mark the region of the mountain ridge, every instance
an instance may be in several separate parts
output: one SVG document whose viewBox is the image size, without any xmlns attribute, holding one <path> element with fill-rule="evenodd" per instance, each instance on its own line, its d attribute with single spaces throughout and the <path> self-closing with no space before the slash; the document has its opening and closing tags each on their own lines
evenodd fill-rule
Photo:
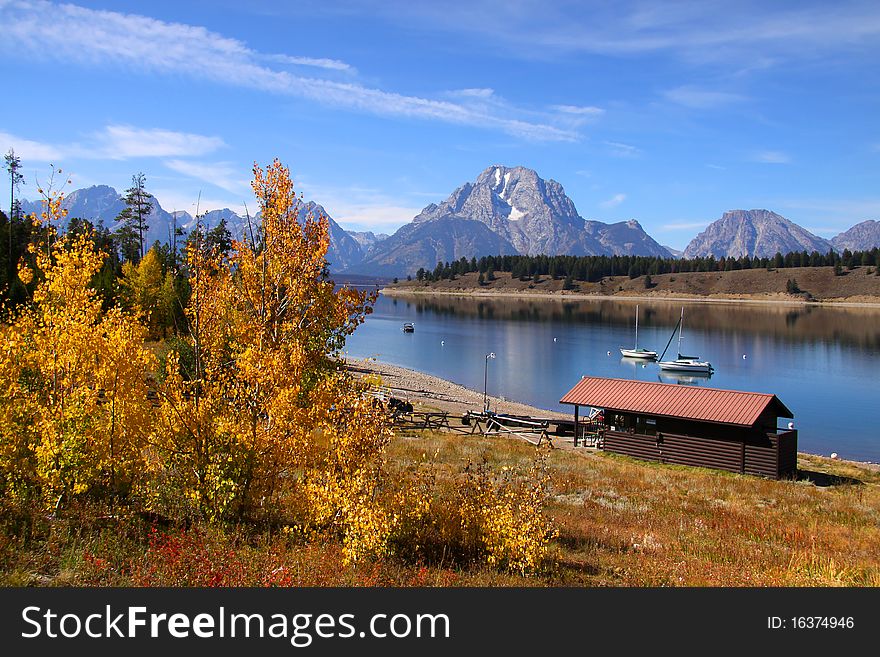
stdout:
<svg viewBox="0 0 880 657">
<path fill-rule="evenodd" d="M 412 220 L 390 235 L 344 230 L 318 202 L 297 200 L 301 212 L 326 215 L 330 226 L 329 260 L 331 272 L 357 275 L 406 276 L 419 268 L 434 269 L 436 263 L 487 255 L 636 255 L 663 257 L 739 257 L 744 255 L 766 257 L 791 251 L 866 250 L 880 245 L 880 221 L 866 220 L 828 240 L 817 236 L 784 217 L 767 209 L 729 210 L 694 237 L 682 252 L 662 245 L 653 239 L 636 219 L 609 223 L 583 218 L 559 182 L 542 178 L 533 170 L 522 166 L 510 167 L 496 164 L 485 169 L 473 180 L 460 185 L 442 203 L 429 203 Z M 103 223 L 111 231 L 119 227 L 116 218 L 125 205 L 121 195 L 109 185 L 95 185 L 70 192 L 63 201 L 69 215 Z M 190 232 L 195 226 L 195 218 L 186 211 L 166 212 L 154 197 L 145 244 L 170 242 L 172 226 Z M 200 219 L 206 231 L 225 219 L 234 238 L 244 236 L 247 220 L 228 208 L 206 212 Z M 43 204 L 22 199 L 22 211 L 41 213 Z"/>
</svg>

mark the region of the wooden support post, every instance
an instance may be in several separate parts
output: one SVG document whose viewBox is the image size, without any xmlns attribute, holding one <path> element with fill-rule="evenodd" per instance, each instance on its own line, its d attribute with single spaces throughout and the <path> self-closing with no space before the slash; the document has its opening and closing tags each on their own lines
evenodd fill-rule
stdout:
<svg viewBox="0 0 880 657">
<path fill-rule="evenodd" d="M 579 405 L 575 404 L 574 407 L 574 446 L 577 447 L 578 445 L 578 440 L 579 436 L 578 432 L 579 420 Z"/>
</svg>

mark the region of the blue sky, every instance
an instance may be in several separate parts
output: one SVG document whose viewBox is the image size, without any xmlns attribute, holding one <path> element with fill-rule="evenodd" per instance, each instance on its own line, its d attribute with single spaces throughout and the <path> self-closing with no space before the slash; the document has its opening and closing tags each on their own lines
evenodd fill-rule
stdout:
<svg viewBox="0 0 880 657">
<path fill-rule="evenodd" d="M 391 232 L 492 164 L 527 166 L 561 183 L 583 217 L 608 222 L 635 218 L 660 242 L 680 249 L 707 224 L 729 209 L 769 208 L 827 238 L 864 219 L 880 219 L 880 7 L 878 2 L 556 2 L 552 1 L 378 2 L 177 1 L 52 3 L 0 0 L 0 23 L 6 47 L 0 66 L 6 100 L 0 107 L 0 150 L 14 149 L 24 160 L 24 197 L 35 199 L 36 179 L 45 180 L 51 162 L 73 177 L 68 189 L 107 183 L 122 191 L 139 170 L 165 209 L 194 211 L 200 194 L 200 209 L 254 207 L 248 183 L 254 161 L 264 165 L 277 156 L 292 169 L 298 191 L 321 204 L 344 228 Z"/>
</svg>

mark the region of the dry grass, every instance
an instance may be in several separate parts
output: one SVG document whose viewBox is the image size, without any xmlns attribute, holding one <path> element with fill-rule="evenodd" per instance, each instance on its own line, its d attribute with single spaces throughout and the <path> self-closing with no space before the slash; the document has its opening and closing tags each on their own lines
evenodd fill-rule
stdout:
<svg viewBox="0 0 880 657">
<path fill-rule="evenodd" d="M 159 527 L 137 517 L 109 519 L 82 509 L 60 520 L 6 512 L 0 532 L 0 585 L 107 585 L 487 586 L 880 586 L 880 472 L 859 465 L 800 455 L 801 478 L 794 481 L 776 481 L 699 469 L 647 463 L 604 453 L 553 450 L 549 456 L 553 500 L 547 509 L 560 531 L 554 546 L 554 563 L 541 573 L 527 577 L 435 559 L 426 563 L 390 558 L 341 567 L 341 546 L 333 539 L 304 544 L 278 531 L 237 528 Z M 530 465 L 534 456 L 534 447 L 504 438 L 428 433 L 415 438 L 396 438 L 389 451 L 392 462 L 406 471 L 431 466 L 440 481 L 454 482 L 468 463 L 488 462 L 497 467 Z"/>
<path fill-rule="evenodd" d="M 874 267 L 857 267 L 835 277 L 832 267 L 803 267 L 768 270 L 759 269 L 713 272 L 692 272 L 652 275 L 652 288 L 646 289 L 644 276 L 631 279 L 627 276 L 606 277 L 596 282 L 576 282 L 573 290 L 563 291 L 564 280 L 543 276 L 537 283 L 531 280 L 522 281 L 505 272 L 497 272 L 495 280 L 479 286 L 477 273 L 468 273 L 455 279 L 431 282 L 403 281 L 388 287 L 405 292 L 423 292 L 567 296 L 576 295 L 603 295 L 651 297 L 663 299 L 669 297 L 686 298 L 745 299 L 769 301 L 802 302 L 808 300 L 865 303 L 880 303 L 880 276 L 874 275 Z M 794 278 L 803 294 L 787 294 L 787 281 Z"/>
</svg>

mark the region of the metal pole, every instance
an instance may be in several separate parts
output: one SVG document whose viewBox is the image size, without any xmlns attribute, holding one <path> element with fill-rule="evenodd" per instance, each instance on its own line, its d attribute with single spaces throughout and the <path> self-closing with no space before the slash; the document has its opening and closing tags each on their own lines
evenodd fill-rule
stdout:
<svg viewBox="0 0 880 657">
<path fill-rule="evenodd" d="M 484 402 L 483 411 L 484 413 L 488 412 L 487 385 L 488 365 L 488 361 L 490 358 L 494 359 L 496 355 L 492 352 L 488 354 L 487 353 L 485 358 L 484 377 Z"/>
</svg>

